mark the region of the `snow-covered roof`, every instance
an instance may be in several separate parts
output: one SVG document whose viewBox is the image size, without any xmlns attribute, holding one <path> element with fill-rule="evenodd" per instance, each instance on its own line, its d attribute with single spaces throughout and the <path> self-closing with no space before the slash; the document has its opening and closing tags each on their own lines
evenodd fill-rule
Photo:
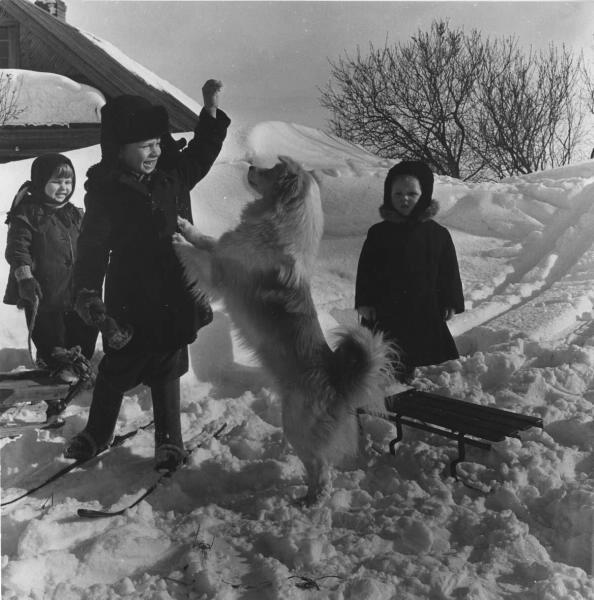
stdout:
<svg viewBox="0 0 594 600">
<path fill-rule="evenodd" d="M 160 104 L 166 107 L 173 131 L 186 131 L 193 128 L 201 107 L 173 86 L 137 63 L 110 44 L 80 30 L 56 18 L 27 0 L 2 0 L 2 11 L 18 23 L 21 37 L 31 37 L 35 42 L 27 51 L 26 66 L 31 69 L 47 70 L 47 56 L 54 56 L 55 69 L 75 79 L 84 80 L 97 89 L 106 97 L 128 94 L 142 95 L 154 104 Z"/>
<path fill-rule="evenodd" d="M 128 56 L 118 48 L 112 44 L 88 32 L 81 31 L 90 41 L 103 50 L 119 63 L 131 72 L 138 76 L 148 84 L 155 88 L 171 95 L 195 113 L 197 114 L 202 110 L 202 105 L 197 102 L 171 83 L 155 74 L 154 72 L 140 64 Z"/>
<path fill-rule="evenodd" d="M 66 125 L 76 123 L 100 123 L 100 110 L 105 102 L 103 94 L 98 90 L 90 86 L 78 83 L 67 77 L 58 74 L 15 69 L 2 69 L 0 73 L 0 87 L 6 90 L 9 96 L 14 95 L 15 109 L 4 125 Z"/>
</svg>

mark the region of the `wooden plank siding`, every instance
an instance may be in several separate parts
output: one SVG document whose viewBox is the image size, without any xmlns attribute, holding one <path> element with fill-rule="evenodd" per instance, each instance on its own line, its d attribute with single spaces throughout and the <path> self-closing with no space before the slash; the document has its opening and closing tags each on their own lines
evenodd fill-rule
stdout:
<svg viewBox="0 0 594 600">
<path fill-rule="evenodd" d="M 0 7 L 0 28 L 2 28 L 5 34 L 8 34 L 8 65 L 5 61 L 5 56 L 0 64 L 0 68 L 4 67 L 13 68 L 20 68 L 19 51 L 19 23 Z"/>
<path fill-rule="evenodd" d="M 100 129 L 99 124 L 78 124 L 70 127 L 49 126 L 45 127 L 17 127 L 5 126 L 0 128 L 0 163 L 33 157 L 46 152 L 62 152 L 98 144 L 100 139 Z"/>
<path fill-rule="evenodd" d="M 38 38 L 29 30 L 21 28 L 20 42 L 21 46 L 21 68 L 27 70 L 60 74 L 81 83 L 86 83 L 86 81 L 81 81 L 80 74 L 69 62 L 60 55 L 54 53 L 52 49 L 45 41 Z"/>
<path fill-rule="evenodd" d="M 62 74 L 82 83 L 86 83 L 98 89 L 108 98 L 125 93 L 143 96 L 153 103 L 165 106 L 169 114 L 172 131 L 188 131 L 193 129 L 198 116 L 190 109 L 166 91 L 157 89 L 129 70 L 78 30 L 70 25 L 61 21 L 27 0 L 0 0 L 0 9 L 20 24 L 21 58 L 21 68 L 32 70 L 47 71 Z"/>
</svg>

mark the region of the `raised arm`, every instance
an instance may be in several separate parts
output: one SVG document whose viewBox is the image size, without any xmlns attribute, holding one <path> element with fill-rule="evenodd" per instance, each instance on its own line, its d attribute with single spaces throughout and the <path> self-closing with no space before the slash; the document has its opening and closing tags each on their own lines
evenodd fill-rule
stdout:
<svg viewBox="0 0 594 600">
<path fill-rule="evenodd" d="M 230 120 L 226 114 L 218 108 L 219 98 L 222 87 L 222 82 L 210 79 L 206 82 L 202 89 L 204 104 L 194 131 L 194 137 L 180 154 L 177 167 L 181 177 L 189 189 L 193 188 L 208 172 L 214 163 L 221 150 L 226 135 Z"/>
</svg>

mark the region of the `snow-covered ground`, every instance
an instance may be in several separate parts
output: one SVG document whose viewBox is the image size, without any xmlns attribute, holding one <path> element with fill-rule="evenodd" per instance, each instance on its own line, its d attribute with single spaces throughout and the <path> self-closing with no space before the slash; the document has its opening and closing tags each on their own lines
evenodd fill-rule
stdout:
<svg viewBox="0 0 594 600">
<path fill-rule="evenodd" d="M 182 380 L 182 415 L 185 438 L 189 441 L 211 423 L 228 423 L 224 434 L 194 452 L 188 464 L 135 508 L 111 519 L 79 519 L 77 508 L 116 510 L 130 504 L 158 477 L 152 470 L 152 430 L 143 431 L 119 447 L 2 511 L 2 599 L 187 599 L 478 600 L 578 600 L 593 597 L 594 489 L 594 239 L 594 161 L 493 183 L 467 184 L 441 176 L 434 191 L 443 208 L 436 219 L 450 228 L 458 251 L 468 311 L 450 322 L 462 355 L 461 359 L 418 370 L 414 386 L 466 400 L 541 417 L 545 427 L 496 444 L 489 452 L 472 448 L 459 469 L 480 492 L 448 477 L 448 464 L 456 455 L 455 442 L 407 427 L 395 455 L 370 453 L 360 464 L 335 473 L 333 497 L 321 508 L 300 510 L 291 500 L 303 493 L 302 466 L 282 437 L 279 406 L 257 364 L 238 343 L 222 306 L 191 348 L 191 370 Z M 277 154 L 289 154 L 317 172 L 322 185 L 325 231 L 312 287 L 324 330 L 355 319 L 352 310 L 357 259 L 368 227 L 379 219 L 377 211 L 388 163 L 314 129 L 267 121 L 249 129 L 233 128 L 217 163 L 192 194 L 195 221 L 206 233 L 217 236 L 235 224 L 242 206 L 253 197 L 245 179 L 248 163 L 272 164 Z M 84 426 L 91 396 L 86 391 L 67 409 L 64 429 L 29 433 L 2 446 L 2 500 L 9 500 L 69 462 L 61 458 L 64 441 Z M 27 364 L 24 316 L 12 307 L 0 307 L 0 371 Z M 148 390 L 139 387 L 126 396 L 117 429 L 121 434 L 152 419 Z M 0 213 L 7 211 L 14 192 L 27 177 L 31 160 L 0 165 L 3 188 Z M 367 418 L 364 431 L 369 446 L 386 449 L 396 430 L 385 420 Z M 97 146 L 70 152 L 82 185 L 86 169 L 100 157 Z M 79 184 L 73 202 L 82 205 L 83 189 Z M 6 282 L 8 268 L 1 265 L 0 281 Z M 0 227 L 0 246 L 4 247 L 6 229 Z"/>
</svg>

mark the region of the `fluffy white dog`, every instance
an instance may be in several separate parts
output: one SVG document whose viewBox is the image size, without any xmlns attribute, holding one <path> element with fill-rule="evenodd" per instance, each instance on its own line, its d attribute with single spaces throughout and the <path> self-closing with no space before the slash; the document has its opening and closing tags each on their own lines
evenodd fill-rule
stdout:
<svg viewBox="0 0 594 600">
<path fill-rule="evenodd" d="M 318 185 L 315 179 L 289 157 L 279 157 L 280 162 L 270 169 L 249 168 L 248 182 L 262 196 L 245 207 L 238 227 L 222 235 L 218 241 L 203 235 L 187 221 L 179 219 L 181 235 L 176 234 L 174 242 L 188 281 L 214 299 L 222 297 L 229 315 L 241 335 L 253 350 L 270 376 L 281 401 L 284 433 L 307 470 L 308 490 L 303 500 L 308 506 L 319 501 L 331 490 L 330 466 L 357 452 L 358 440 L 356 409 L 363 406 L 373 410 L 383 410 L 383 391 L 390 382 L 389 369 L 392 351 L 381 335 L 358 326 L 337 332 L 337 346 L 333 349 L 329 347 L 320 327 L 311 294 L 309 281 L 323 230 L 323 216 Z"/>
</svg>

